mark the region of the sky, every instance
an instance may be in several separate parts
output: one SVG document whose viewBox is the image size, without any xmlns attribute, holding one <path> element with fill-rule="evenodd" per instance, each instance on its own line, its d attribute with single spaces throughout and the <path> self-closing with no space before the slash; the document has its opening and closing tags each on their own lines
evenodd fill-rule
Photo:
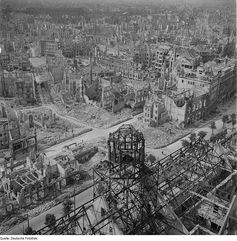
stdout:
<svg viewBox="0 0 237 241">
<path fill-rule="evenodd" d="M 26 2 L 34 5 L 34 4 L 46 6 L 49 4 L 52 5 L 52 4 L 60 6 L 61 4 L 65 5 L 65 2 L 68 6 L 71 5 L 80 5 L 80 3 L 95 3 L 99 4 L 118 3 L 126 3 L 130 5 L 143 3 L 144 4 L 157 4 L 157 5 L 162 3 L 175 4 L 185 4 L 183 3 L 194 5 L 199 5 L 207 4 L 216 5 L 221 3 L 226 5 L 230 3 L 231 3 L 232 6 L 236 4 L 235 0 L 0 0 L 1 3 L 1 1 L 6 2 L 19 3 L 23 2 L 26 3 Z"/>
<path fill-rule="evenodd" d="M 235 2 L 235 0 L 123 0 L 123 2 L 130 3 L 142 3 L 151 2 L 155 3 L 164 2 L 174 3 L 175 4 L 181 2 L 192 3 L 190 4 L 197 3 L 211 3 L 213 4 L 222 2 L 223 3 L 231 2 Z M 26 1 L 30 3 L 56 3 L 54 4 L 61 3 L 83 3 L 87 2 L 102 3 L 117 3 L 122 1 L 114 0 L 23 0 L 25 2 Z M 13 0 L 13 2 L 15 2 L 20 3 L 22 0 Z M 7 0 L 2 0 L 5 1 Z M 0 1 L 1 3 L 1 0 Z"/>
</svg>

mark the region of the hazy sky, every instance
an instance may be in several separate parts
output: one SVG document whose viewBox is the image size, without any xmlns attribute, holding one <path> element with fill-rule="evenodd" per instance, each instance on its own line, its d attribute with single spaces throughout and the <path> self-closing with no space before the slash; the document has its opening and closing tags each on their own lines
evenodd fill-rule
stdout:
<svg viewBox="0 0 237 241">
<path fill-rule="evenodd" d="M 78 6 L 82 3 L 96 3 L 100 4 L 107 3 L 105 4 L 112 3 L 112 4 L 127 3 L 128 5 L 143 4 L 154 4 L 158 5 L 162 3 L 162 6 L 164 3 L 178 5 L 186 3 L 188 5 L 197 5 L 199 6 L 204 4 L 205 5 L 215 5 L 224 4 L 225 6 L 231 4 L 231 6 L 235 6 L 236 4 L 235 0 L 0 0 L 1 3 L 1 1 L 5 2 L 18 3 L 27 3 L 31 5 L 35 5 L 35 4 L 43 6 L 51 5 L 55 5 L 58 6 L 67 4 L 68 6 L 72 5 L 73 6 L 77 5 Z"/>
<path fill-rule="evenodd" d="M 161 2 L 167 2 L 176 4 L 179 3 L 184 3 L 184 2 L 193 4 L 194 3 L 212 3 L 210 4 L 226 3 L 230 2 L 234 3 L 236 1 L 234 0 L 122 0 L 123 1 L 122 2 L 133 3 L 145 3 L 150 2 L 159 4 Z M 18 3 L 22 1 L 24 2 L 35 3 L 56 3 L 54 4 L 61 3 L 84 3 L 88 2 L 101 3 L 117 3 L 121 2 L 121 1 L 115 0 L 13 0 L 13 2 L 18 2 Z M 6 1 L 8 0 L 4 0 L 2 1 Z"/>
</svg>

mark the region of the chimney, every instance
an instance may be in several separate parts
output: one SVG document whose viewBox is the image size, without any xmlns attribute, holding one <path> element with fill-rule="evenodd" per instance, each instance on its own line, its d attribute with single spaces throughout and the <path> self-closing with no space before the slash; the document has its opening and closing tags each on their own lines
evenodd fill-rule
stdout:
<svg viewBox="0 0 237 241">
<path fill-rule="evenodd" d="M 110 77 L 110 86 L 112 89 L 113 86 L 112 77 Z"/>
<path fill-rule="evenodd" d="M 227 65 L 228 61 L 228 57 L 226 55 L 225 60 L 225 65 Z"/>
<path fill-rule="evenodd" d="M 92 85 L 92 52 L 90 52 L 90 81 Z"/>
</svg>

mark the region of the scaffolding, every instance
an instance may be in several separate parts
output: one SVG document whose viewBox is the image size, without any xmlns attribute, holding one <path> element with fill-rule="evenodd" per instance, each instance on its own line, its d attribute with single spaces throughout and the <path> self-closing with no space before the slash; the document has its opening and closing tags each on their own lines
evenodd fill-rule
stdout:
<svg viewBox="0 0 237 241">
<path fill-rule="evenodd" d="M 229 211 L 232 207 L 230 201 L 223 200 L 224 185 L 236 174 L 231 166 L 227 165 L 222 158 L 208 142 L 201 138 L 189 146 L 183 147 L 164 158 L 150 165 L 145 162 L 145 141 L 142 133 L 136 130 L 130 125 L 123 125 L 115 133 L 110 133 L 108 141 L 108 157 L 107 166 L 94 170 L 93 199 L 86 203 L 69 214 L 57 220 L 55 227 L 45 227 L 37 232 L 37 234 L 158 234 L 195 234 L 199 233 L 218 234 L 222 230 Z M 235 185 L 230 186 L 231 196 L 229 200 L 233 199 L 236 192 Z"/>
</svg>

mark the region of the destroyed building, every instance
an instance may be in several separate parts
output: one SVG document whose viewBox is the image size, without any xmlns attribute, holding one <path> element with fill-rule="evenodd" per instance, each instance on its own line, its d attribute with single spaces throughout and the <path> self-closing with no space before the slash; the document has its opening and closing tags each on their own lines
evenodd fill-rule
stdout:
<svg viewBox="0 0 237 241">
<path fill-rule="evenodd" d="M 81 101 L 83 101 L 84 90 L 83 87 L 83 77 L 81 73 L 74 70 L 70 68 L 66 68 L 64 72 L 63 80 L 62 85 L 63 95 L 67 95 L 70 96 L 70 99 L 80 102 Z"/>
<path fill-rule="evenodd" d="M 28 72 L 17 71 L 11 72 L 7 72 L 5 69 L 4 71 L 0 71 L 0 96 L 6 98 L 13 98 L 15 99 L 17 104 L 20 105 L 30 105 L 35 104 L 36 101 L 35 84 L 34 78 L 32 73 Z"/>
<path fill-rule="evenodd" d="M 8 196 L 9 200 L 15 201 L 18 206 L 22 207 L 31 205 L 32 203 L 36 203 L 50 195 L 57 195 L 60 190 L 65 187 L 66 183 L 65 180 L 60 179 L 60 174 L 59 169 L 57 164 L 54 160 L 50 160 L 46 159 L 42 153 L 41 155 L 35 154 L 37 155 L 32 155 L 25 158 L 20 161 L 15 161 L 11 158 L 9 159 L 5 159 L 3 168 L 2 169 L 1 181 L 3 186 L 4 193 Z"/>
<path fill-rule="evenodd" d="M 137 81 L 129 81 L 131 82 L 122 81 L 117 83 L 113 83 L 112 79 L 109 81 L 105 79 L 100 80 L 101 84 L 102 94 L 101 104 L 103 108 L 110 110 L 112 110 L 114 113 L 119 111 L 125 107 L 129 107 L 134 110 L 138 108 L 143 108 L 143 107 L 148 96 L 150 91 L 150 87 L 149 83 L 143 82 L 141 83 Z"/>
<path fill-rule="evenodd" d="M 27 134 L 23 132 L 22 131 L 20 127 L 20 121 L 16 111 L 13 107 L 9 106 L 4 103 L 1 103 L 1 121 L 3 121 L 3 125 L 1 129 L 1 149 L 9 149 L 13 158 L 16 158 L 17 156 L 21 156 L 23 152 L 31 153 L 29 152 L 32 151 L 36 151 L 37 149 L 37 140 L 36 135 L 32 128 L 31 133 Z M 30 118 L 26 121 L 30 122 Z"/>
<path fill-rule="evenodd" d="M 177 87 L 178 91 L 190 90 L 195 94 L 193 95 L 199 96 L 203 94 L 207 94 L 208 96 L 207 110 L 210 112 L 212 110 L 217 106 L 217 104 L 229 98 L 234 93 L 236 84 L 236 64 L 235 60 L 229 60 L 227 59 L 220 63 L 213 62 L 209 62 L 204 65 L 200 65 L 193 71 L 189 71 L 185 70 L 181 67 L 177 67 L 178 74 L 176 77 Z"/>
<path fill-rule="evenodd" d="M 145 104 L 143 109 L 144 121 L 148 126 L 153 126 L 153 127 L 163 123 L 170 119 L 165 108 L 165 105 L 162 99 L 157 96 L 153 96 L 147 100 Z"/>
<path fill-rule="evenodd" d="M 164 99 L 164 104 L 168 114 L 173 121 L 178 125 L 184 127 L 186 127 L 194 123 L 197 121 L 205 118 L 207 114 L 207 106 L 208 96 L 206 95 L 196 96 L 190 95 L 190 91 L 182 92 L 177 94 L 165 95 L 163 99 Z"/>
<path fill-rule="evenodd" d="M 90 159 L 99 149 L 94 147 L 81 149 L 77 146 L 72 152 L 68 151 L 64 154 L 62 153 L 51 159 L 47 158 L 44 153 L 33 153 L 23 158 L 15 160 L 10 156 L 8 157 L 5 156 L 3 162 L 1 159 L 0 178 L 2 184 L 0 188 L 1 192 L 0 200 L 2 200 L 0 207 L 4 209 L 8 208 L 7 212 L 11 212 L 9 205 L 13 203 L 18 207 L 23 207 L 28 206 L 34 203 L 35 204 L 53 195 L 55 197 L 59 195 L 66 186 L 70 185 L 81 178 L 80 173 L 80 165 Z"/>
<path fill-rule="evenodd" d="M 7 115 L 5 109 L 5 107 L 3 103 L 1 103 L 0 108 L 0 122 L 1 120 L 0 125 L 0 149 L 7 149 L 9 146 L 9 131 Z"/>
<path fill-rule="evenodd" d="M 169 120 L 173 122 L 176 125 L 182 127 L 186 127 L 194 123 L 199 120 L 206 118 L 207 112 L 208 95 L 204 94 L 199 96 L 195 96 L 190 90 L 179 92 L 170 90 L 160 95 L 155 94 L 157 93 L 153 93 L 149 99 L 147 99 L 146 103 L 143 109 L 144 119 L 145 123 L 151 126 L 156 126 Z"/>
<path fill-rule="evenodd" d="M 168 115 L 170 120 L 172 120 L 177 126 L 186 127 L 200 120 L 207 118 L 210 113 L 217 107 L 218 103 L 225 101 L 231 97 L 235 91 L 236 79 L 236 64 L 234 60 L 222 62 L 218 64 L 214 62 L 208 62 L 204 65 L 201 65 L 194 67 L 183 66 L 182 58 L 180 57 L 174 64 L 174 68 L 177 74 L 173 76 L 167 75 L 167 69 L 164 68 L 164 73 L 159 83 L 163 81 L 163 86 L 157 94 L 154 87 L 152 89 L 153 93 L 157 98 L 160 92 L 162 92 L 162 97 L 159 97 L 160 101 L 164 106 L 163 113 Z M 148 98 L 144 109 L 145 123 L 150 123 L 154 115 L 153 111 L 154 101 Z"/>
<path fill-rule="evenodd" d="M 44 128 L 46 129 L 51 127 L 55 124 L 56 120 L 56 114 L 51 111 L 53 110 L 49 109 L 45 109 L 45 110 L 41 112 L 37 112 L 27 111 L 18 110 L 17 113 L 19 117 L 20 124 L 24 124 L 25 122 L 29 125 L 24 125 L 25 129 L 29 130 L 28 131 L 32 128 L 38 128 L 36 127 Z M 30 122 L 27 121 L 31 120 L 30 121 Z"/>
</svg>

